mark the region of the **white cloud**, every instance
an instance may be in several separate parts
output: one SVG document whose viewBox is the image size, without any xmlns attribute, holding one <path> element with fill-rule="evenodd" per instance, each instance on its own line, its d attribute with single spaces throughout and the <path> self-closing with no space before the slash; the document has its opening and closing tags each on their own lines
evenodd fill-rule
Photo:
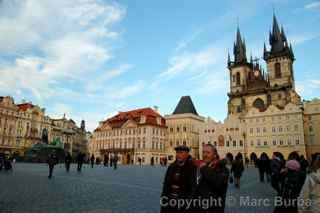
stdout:
<svg viewBox="0 0 320 213">
<path fill-rule="evenodd" d="M 113 57 L 112 46 L 105 44 L 110 40 L 116 39 L 120 34 L 112 29 L 114 24 L 120 21 L 124 16 L 126 12 L 124 8 L 114 3 L 107 3 L 96 0 L 68 0 L 70 1 L 59 0 L 55 1 L 45 0 L 40 1 L 32 0 L 21 1 L 17 0 L 5 0 L 0 3 L 0 35 L 2 35 L 0 41 L 0 51 L 7 53 L 9 59 L 5 63 L 0 65 L 0 71 L 4 83 L 0 85 L 2 90 L 9 92 L 18 90 L 26 92 L 31 92 L 33 96 L 40 100 L 56 94 L 57 86 L 66 85 L 60 82 L 88 79 L 89 73 L 93 72 L 104 64 Z M 101 36 L 106 36 L 102 43 Z"/>
<path fill-rule="evenodd" d="M 320 37 L 320 32 L 312 32 L 314 33 L 304 34 L 292 36 L 292 40 L 291 38 L 293 44 L 297 45 L 301 44 L 305 42 L 312 41 L 310 40 L 316 39 Z"/>
<path fill-rule="evenodd" d="M 173 56 L 169 61 L 169 66 L 167 69 L 160 73 L 158 77 L 161 78 L 168 79 L 166 80 L 171 79 L 177 76 L 177 75 L 184 74 L 188 73 L 195 74 L 207 71 L 208 67 L 217 63 L 219 57 L 220 57 L 216 49 L 212 47 L 208 47 L 210 48 L 205 48 L 197 52 L 187 52 L 179 53 Z"/>
<path fill-rule="evenodd" d="M 310 3 L 306 5 L 305 4 L 305 9 L 312 10 L 320 10 L 320 1 L 317 1 Z"/>
</svg>

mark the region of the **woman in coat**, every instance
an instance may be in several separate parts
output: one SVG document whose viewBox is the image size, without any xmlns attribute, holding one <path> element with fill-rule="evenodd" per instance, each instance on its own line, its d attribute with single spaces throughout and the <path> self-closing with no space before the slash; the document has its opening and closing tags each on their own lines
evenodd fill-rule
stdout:
<svg viewBox="0 0 320 213">
<path fill-rule="evenodd" d="M 311 173 L 307 175 L 306 179 L 300 194 L 299 199 L 302 199 L 304 205 L 299 205 L 298 209 L 300 213 L 315 213 L 319 212 L 320 208 L 320 153 L 319 153 L 312 155 L 311 172 Z"/>
</svg>

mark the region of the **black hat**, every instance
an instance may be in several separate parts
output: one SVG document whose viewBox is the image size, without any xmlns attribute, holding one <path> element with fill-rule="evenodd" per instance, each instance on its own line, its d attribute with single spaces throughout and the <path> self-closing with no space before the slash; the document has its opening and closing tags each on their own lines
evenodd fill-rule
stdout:
<svg viewBox="0 0 320 213">
<path fill-rule="evenodd" d="M 190 150 L 190 148 L 184 145 L 180 145 L 180 146 L 175 147 L 175 151 L 182 151 L 189 152 Z"/>
</svg>

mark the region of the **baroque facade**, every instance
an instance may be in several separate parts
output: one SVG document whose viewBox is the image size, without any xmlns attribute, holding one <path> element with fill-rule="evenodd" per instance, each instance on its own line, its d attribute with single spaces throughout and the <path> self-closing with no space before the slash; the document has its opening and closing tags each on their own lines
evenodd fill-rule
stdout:
<svg viewBox="0 0 320 213">
<path fill-rule="evenodd" d="M 86 142 L 82 136 L 85 135 L 85 129 L 78 128 L 73 120 L 61 119 L 60 123 L 58 119 L 51 119 L 49 116 L 45 115 L 45 109 L 31 103 L 24 102 L 20 104 L 15 104 L 13 98 L 8 96 L 4 97 L 0 96 L 0 152 L 8 152 L 17 156 L 23 156 L 26 150 L 30 148 L 31 146 L 40 142 L 48 143 L 58 139 L 65 145 L 65 150 L 74 153 L 80 150 L 85 152 L 86 148 Z M 80 147 L 80 149 L 72 149 L 68 148 L 68 144 L 73 144 L 73 147 Z M 60 124 L 63 123 L 71 123 L 71 125 Z M 69 139 L 70 133 L 72 133 L 71 139 Z"/>
<path fill-rule="evenodd" d="M 98 127 L 94 131 L 90 141 L 90 153 L 102 159 L 104 155 L 112 156 L 117 155 L 121 164 L 138 164 L 140 158 L 143 165 L 150 165 L 152 161 L 156 164 L 160 164 L 161 158 L 166 157 L 165 152 L 165 146 L 167 138 L 167 128 L 165 119 L 155 110 L 151 108 L 143 108 L 124 112 L 120 112 L 116 115 L 104 121 L 101 121 Z"/>
</svg>

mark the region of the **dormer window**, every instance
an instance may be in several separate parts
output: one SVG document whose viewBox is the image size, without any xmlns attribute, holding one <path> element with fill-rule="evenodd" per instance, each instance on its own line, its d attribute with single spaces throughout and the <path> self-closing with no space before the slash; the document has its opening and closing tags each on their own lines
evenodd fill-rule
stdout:
<svg viewBox="0 0 320 213">
<path fill-rule="evenodd" d="M 143 114 L 140 118 L 140 122 L 141 124 L 146 123 L 146 116 L 144 115 Z"/>
</svg>

